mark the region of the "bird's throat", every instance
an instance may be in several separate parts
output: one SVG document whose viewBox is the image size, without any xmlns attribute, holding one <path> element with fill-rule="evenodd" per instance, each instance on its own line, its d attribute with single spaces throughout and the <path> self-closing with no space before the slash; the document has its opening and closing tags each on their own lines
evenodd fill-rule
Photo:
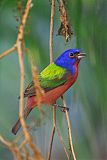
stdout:
<svg viewBox="0 0 107 160">
<path fill-rule="evenodd" d="M 72 76 L 74 76 L 78 75 L 78 64 L 76 62 L 76 64 L 72 66 L 69 70 L 69 72 L 70 72 Z"/>
</svg>

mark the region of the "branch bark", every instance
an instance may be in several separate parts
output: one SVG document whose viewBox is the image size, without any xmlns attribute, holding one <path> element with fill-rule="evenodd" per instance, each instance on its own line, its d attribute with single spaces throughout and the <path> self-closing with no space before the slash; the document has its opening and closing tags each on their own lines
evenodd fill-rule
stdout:
<svg viewBox="0 0 107 160">
<path fill-rule="evenodd" d="M 70 160 L 70 159 L 67 149 L 65 145 L 62 137 L 59 130 L 56 126 L 56 108 L 57 107 L 53 106 L 53 126 L 51 135 L 50 144 L 49 150 L 48 159 L 49 160 L 51 159 L 51 155 L 53 143 L 55 132 L 57 129 L 57 132 L 63 147 L 68 159 L 69 160 Z M 54 22 L 55 8 L 55 0 L 52 0 L 51 13 L 50 28 L 50 39 L 49 43 L 50 57 L 50 63 L 54 62 L 53 61 L 53 38 L 54 26 Z"/>
<path fill-rule="evenodd" d="M 67 109 L 65 110 L 66 116 L 66 118 L 68 126 L 69 137 L 70 145 L 71 152 L 73 156 L 73 159 L 76 160 L 76 156 L 74 150 L 72 137 L 72 133 L 70 121 Z M 62 102 L 64 107 L 67 107 L 66 103 L 63 96 L 61 96 Z"/>
<path fill-rule="evenodd" d="M 16 45 L 14 45 L 14 46 L 1 54 L 0 55 L 0 59 L 1 59 L 6 56 L 10 54 L 12 52 L 16 50 Z"/>
<path fill-rule="evenodd" d="M 24 30 L 25 26 L 28 16 L 30 9 L 32 6 L 32 0 L 28 0 L 26 6 L 24 13 L 21 20 L 21 23 L 20 23 L 18 35 L 16 43 L 18 55 L 19 56 L 20 72 L 20 100 L 19 105 L 20 103 L 20 109 L 19 114 L 20 120 L 23 130 L 25 137 L 29 145 L 33 152 L 33 157 L 38 160 L 39 158 L 39 160 L 43 160 L 43 158 L 41 154 L 34 144 L 33 143 L 32 138 L 28 131 L 26 124 L 26 123 L 23 116 L 24 106 L 24 80 L 25 74 L 24 70 L 23 55 L 23 47 L 22 49 L 24 34 Z"/>
<path fill-rule="evenodd" d="M 55 0 L 52 0 L 51 11 L 50 27 L 50 37 L 49 44 L 50 58 L 50 63 L 54 62 L 53 61 L 53 38 L 54 26 L 54 22 L 55 8 Z M 50 141 L 50 145 L 49 149 L 48 160 L 52 159 L 51 158 L 51 155 L 53 143 L 54 135 L 55 135 L 56 123 L 56 107 L 53 106 L 53 127 Z"/>
<path fill-rule="evenodd" d="M 53 106 L 53 125 L 51 137 L 50 142 L 49 152 L 48 156 L 48 160 L 52 159 L 51 158 L 51 155 L 53 143 L 55 133 L 56 129 L 56 108 L 57 107 Z"/>
<path fill-rule="evenodd" d="M 49 42 L 50 56 L 50 63 L 54 62 L 53 61 L 53 38 L 54 26 L 54 22 L 55 8 L 55 0 L 52 0 L 51 13 L 50 27 L 50 38 Z"/>
<path fill-rule="evenodd" d="M 6 56 L 15 50 L 17 50 L 18 55 L 19 59 L 20 73 L 20 94 L 19 109 L 20 107 L 19 112 L 20 121 L 23 129 L 23 130 L 25 138 L 25 139 L 29 145 L 33 152 L 33 156 L 35 159 L 36 160 L 43 160 L 43 158 L 41 154 L 37 148 L 36 145 L 33 144 L 32 138 L 28 131 L 26 124 L 26 123 L 23 116 L 24 106 L 24 94 L 23 96 L 24 90 L 24 82 L 25 74 L 24 70 L 23 53 L 23 44 L 24 34 L 24 30 L 28 16 L 30 10 L 32 6 L 32 0 L 28 0 L 25 8 L 24 13 L 21 18 L 20 26 L 19 27 L 17 39 L 15 45 L 11 48 L 6 51 L 2 54 L 1 53 L 0 58 L 4 58 L 2 57 Z M 9 148 L 10 144 L 7 142 L 7 145 L 5 140 L 5 146 L 6 144 Z M 3 137 L 2 136 L 0 140 L 3 141 Z M 15 150 L 11 151 L 14 153 L 13 151 Z"/>
<path fill-rule="evenodd" d="M 17 146 L 13 146 L 15 145 L 13 143 L 6 140 L 0 135 L 0 140 L 3 144 L 7 146 L 12 153 L 15 160 L 17 157 L 18 160 L 22 160 L 22 158 L 20 154 L 19 150 Z"/>
<path fill-rule="evenodd" d="M 70 160 L 70 157 L 67 149 L 65 144 L 64 143 L 62 136 L 58 128 L 56 127 L 57 132 L 61 142 L 65 152 L 68 160 Z"/>
</svg>

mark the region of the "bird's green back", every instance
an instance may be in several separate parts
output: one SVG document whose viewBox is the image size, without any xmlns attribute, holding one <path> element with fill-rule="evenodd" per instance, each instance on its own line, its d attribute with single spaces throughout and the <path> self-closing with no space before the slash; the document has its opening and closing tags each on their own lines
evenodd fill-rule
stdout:
<svg viewBox="0 0 107 160">
<path fill-rule="evenodd" d="M 58 66 L 54 63 L 53 63 L 49 65 L 40 73 L 39 78 L 41 87 L 43 88 L 45 92 L 50 91 L 48 90 L 52 90 L 52 89 L 64 84 L 66 81 L 67 70 L 59 66 Z M 24 97 L 29 96 L 31 96 L 36 95 L 35 91 L 34 82 L 32 81 L 25 90 L 24 95 Z"/>
<path fill-rule="evenodd" d="M 40 83 L 43 88 L 51 87 L 50 88 L 56 87 L 60 85 L 66 81 L 65 74 L 66 76 L 67 71 L 66 69 L 56 65 L 57 64 L 53 63 L 49 65 L 40 73 Z"/>
</svg>

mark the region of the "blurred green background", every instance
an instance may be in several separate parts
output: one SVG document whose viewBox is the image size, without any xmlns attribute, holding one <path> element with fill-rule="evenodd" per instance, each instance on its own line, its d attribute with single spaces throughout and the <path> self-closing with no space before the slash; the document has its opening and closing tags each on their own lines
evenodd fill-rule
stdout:
<svg viewBox="0 0 107 160">
<path fill-rule="evenodd" d="M 76 152 L 77 160 L 107 160 L 107 70 L 107 20 L 107 0 L 67 0 L 66 3 L 70 20 L 73 28 L 74 34 L 71 40 L 66 44 L 63 37 L 57 36 L 57 32 L 60 25 L 59 17 L 58 4 L 56 3 L 55 17 L 54 38 L 53 50 L 54 52 L 54 58 L 58 56 L 67 49 L 76 47 L 87 53 L 87 57 L 83 60 L 79 66 L 79 75 L 76 84 L 65 94 L 65 98 L 69 108 L 70 108 L 69 114 L 72 127 L 74 147 Z M 0 134 L 11 140 L 15 139 L 11 132 L 11 128 L 18 117 L 18 105 L 19 85 L 19 79 L 20 81 L 18 58 L 17 53 L 13 53 L 8 56 L 0 60 Z M 49 64 L 49 36 L 50 14 L 50 4 L 48 0 L 33 0 L 33 7 L 31 10 L 25 33 L 25 37 L 26 47 L 30 49 L 35 59 L 35 63 L 40 71 Z M 0 53 L 11 47 L 15 42 L 17 34 L 17 27 L 20 23 L 16 21 L 17 12 L 15 0 L 0 0 Z M 31 131 L 34 141 L 46 159 L 48 151 L 52 125 L 52 109 L 44 108 L 46 115 L 42 120 L 41 124 L 36 126 L 34 130 Z M 57 110 L 57 124 L 60 129 L 66 144 L 69 148 L 68 136 L 68 132 L 64 113 Z M 57 135 L 56 133 L 54 141 L 52 159 L 55 160 L 66 160 L 65 154 Z M 12 156 L 8 149 L 0 143 L 0 160 L 11 160 Z M 25 88 L 32 79 L 28 56 L 26 53 L 25 58 L 25 67 L 26 73 Z M 36 121 L 40 116 L 39 112 L 36 108 L 29 117 L 27 122 Z M 57 102 L 61 105 L 61 100 Z"/>
</svg>

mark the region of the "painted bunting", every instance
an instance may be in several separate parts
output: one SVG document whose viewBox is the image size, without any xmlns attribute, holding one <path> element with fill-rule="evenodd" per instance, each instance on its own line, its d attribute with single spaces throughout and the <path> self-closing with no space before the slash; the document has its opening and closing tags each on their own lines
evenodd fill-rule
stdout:
<svg viewBox="0 0 107 160">
<path fill-rule="evenodd" d="M 41 99 L 41 103 L 44 104 L 49 105 L 53 105 L 60 96 L 62 95 L 73 85 L 77 78 L 78 74 L 78 65 L 80 61 L 84 56 L 85 58 L 85 54 L 80 52 L 80 50 L 76 49 L 69 49 L 61 54 L 53 63 L 48 65 L 39 75 L 40 84 L 43 89 L 45 93 L 43 97 Z M 24 97 L 27 97 L 26 105 L 23 113 L 25 120 L 29 114 L 34 107 L 37 106 L 36 95 L 35 87 L 34 86 L 34 82 L 32 81 L 25 90 L 24 95 Z M 21 126 L 20 122 L 20 118 L 16 123 L 12 129 L 12 133 L 15 134 L 16 134 Z"/>
</svg>

